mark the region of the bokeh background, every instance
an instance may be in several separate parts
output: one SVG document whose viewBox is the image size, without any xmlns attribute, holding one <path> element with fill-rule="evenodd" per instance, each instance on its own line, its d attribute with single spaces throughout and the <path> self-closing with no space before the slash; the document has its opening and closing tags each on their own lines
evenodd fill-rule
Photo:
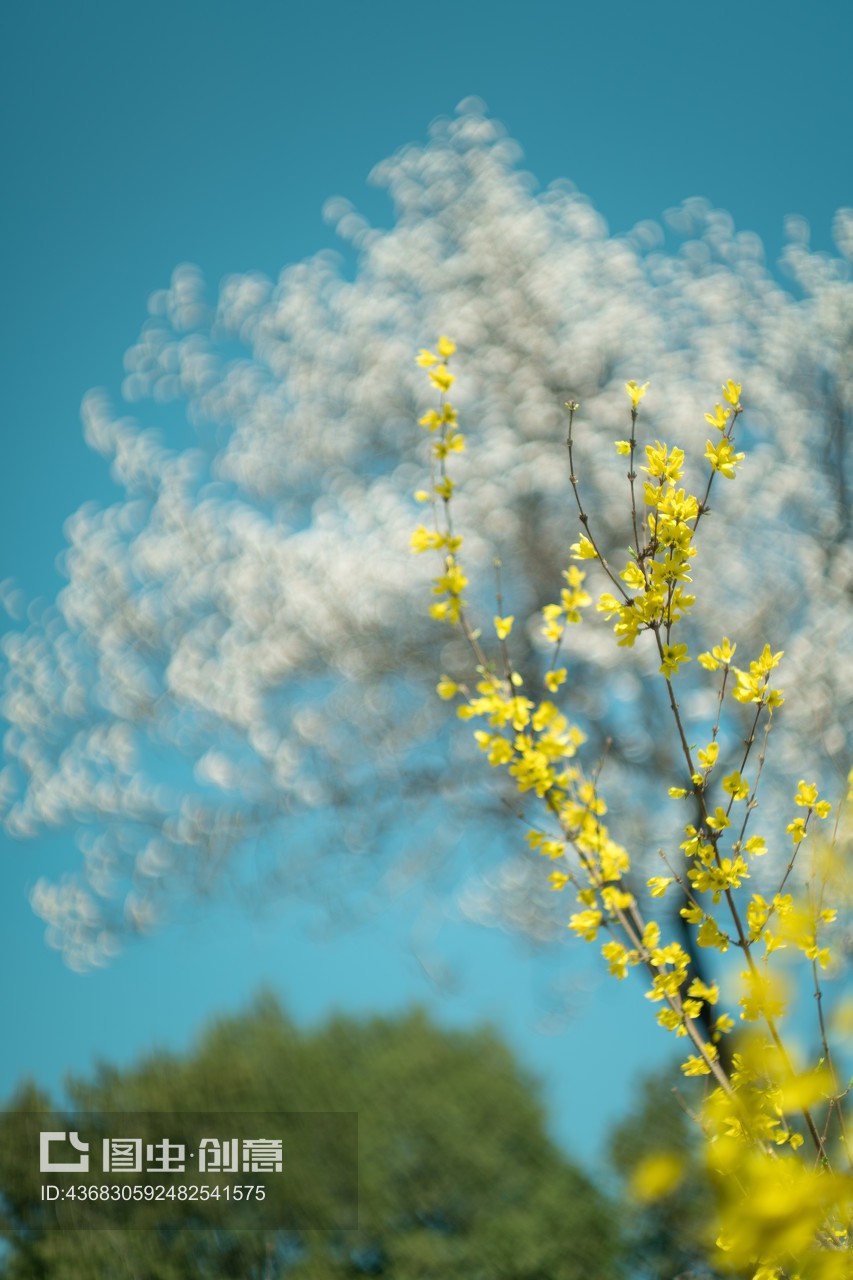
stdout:
<svg viewBox="0 0 853 1280">
<path fill-rule="evenodd" d="M 108 460 L 85 443 L 79 407 L 89 389 L 103 386 L 117 405 L 151 294 L 169 288 L 176 266 L 197 263 L 213 298 L 224 276 L 258 272 L 269 278 L 325 249 L 340 253 L 343 278 L 359 279 L 360 247 L 336 232 L 347 206 L 322 214 L 329 198 L 344 197 L 379 229 L 394 225 L 388 193 L 367 183 L 374 166 L 410 144 L 425 146 L 431 124 L 476 94 L 519 145 L 540 189 L 563 178 L 588 197 L 613 239 L 700 195 L 762 241 L 769 276 L 800 295 L 777 264 L 785 243 L 809 241 L 813 253 L 837 254 L 831 234 L 836 211 L 851 204 L 850 10 L 830 4 L 720 2 L 714 6 L 465 2 L 456 6 L 251 3 L 81 2 L 4 6 L 2 19 L 3 283 L 4 450 L 0 579 L 14 633 L 62 590 L 66 520 L 86 504 L 105 506 L 121 496 Z M 238 1011 L 266 984 L 300 1026 L 316 1026 L 334 1009 L 353 1015 L 397 1012 L 419 1001 L 442 1026 L 468 1027 L 490 1020 L 544 1085 L 551 1134 L 588 1167 L 596 1167 L 608 1127 L 627 1109 L 635 1074 L 668 1063 L 671 1048 L 634 992 L 607 979 L 581 944 L 552 945 L 471 921 L 458 903 L 469 847 L 463 840 L 439 878 L 412 876 L 402 889 L 389 872 L 327 916 L 310 894 L 252 894 L 253 859 L 267 866 L 278 846 L 248 848 L 238 878 L 181 895 L 157 925 L 125 941 L 110 962 L 69 969 L 28 902 L 37 881 L 57 882 L 79 862 L 72 828 L 37 825 L 30 839 L 14 825 L 2 838 L 2 1048 L 0 1090 L 5 1096 L 25 1073 L 57 1093 L 67 1070 L 86 1072 L 97 1059 L 125 1065 L 150 1048 L 187 1049 L 213 1014 Z M 142 415 L 179 451 L 192 443 L 179 404 L 153 402 Z M 395 833 L 383 834 L 384 868 L 393 867 Z M 296 818 L 310 844 L 313 817 Z"/>
</svg>

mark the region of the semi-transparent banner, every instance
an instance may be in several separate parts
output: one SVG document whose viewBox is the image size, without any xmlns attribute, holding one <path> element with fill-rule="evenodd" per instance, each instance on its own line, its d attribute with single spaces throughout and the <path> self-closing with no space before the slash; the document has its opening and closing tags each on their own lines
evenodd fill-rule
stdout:
<svg viewBox="0 0 853 1280">
<path fill-rule="evenodd" d="M 34 1229 L 203 1229 L 298 1231 L 339 1231 L 357 1228 L 358 1192 L 358 1146 L 357 1113 L 138 1112 L 66 1113 L 5 1112 L 0 1119 L 0 1143 L 25 1155 L 25 1179 L 21 1198 Z"/>
</svg>

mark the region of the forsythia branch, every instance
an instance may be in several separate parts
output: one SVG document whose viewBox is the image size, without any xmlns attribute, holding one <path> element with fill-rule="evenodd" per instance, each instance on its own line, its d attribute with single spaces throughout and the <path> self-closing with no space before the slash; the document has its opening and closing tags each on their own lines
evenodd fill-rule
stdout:
<svg viewBox="0 0 853 1280">
<path fill-rule="evenodd" d="M 703 453 L 709 470 L 701 500 L 684 484 L 685 451 L 658 440 L 646 445 L 641 504 L 635 462 L 640 405 L 651 384 L 629 381 L 631 438 L 614 442 L 618 454 L 627 456 L 632 549 L 621 572 L 608 563 L 582 503 L 574 456 L 576 401 L 567 402 L 569 477 L 583 533 L 571 548 L 573 561 L 597 561 L 613 589 L 600 593 L 595 609 L 612 621 L 617 645 L 628 650 L 649 631 L 657 650 L 675 735 L 691 786 L 670 786 L 670 797 L 695 801 L 698 821 L 684 825 L 683 872 L 676 867 L 678 855 L 661 852 L 670 874 L 647 879 L 649 902 L 680 893 L 679 913 L 696 931 L 696 945 L 723 954 L 734 945 L 744 960 L 738 1034 L 727 1070 L 717 1047 L 737 1026 L 729 1012 L 712 1015 L 710 1040 L 699 1027 L 720 999 L 720 986 L 697 977 L 685 947 L 670 939 L 631 886 L 631 857 L 602 821 L 608 810 L 595 774 L 587 776 L 578 757 L 585 737 L 553 700 L 571 687 L 567 666 L 556 666 L 566 637 L 593 602 L 578 563 L 566 567 L 558 597 L 542 609 L 541 634 L 552 650 L 539 694 L 527 685 L 510 658 L 514 615 L 506 611 L 498 561 L 495 612 L 492 622 L 499 658 L 491 660 L 481 630 L 471 622 L 464 593 L 469 584 L 459 556 L 463 538 L 454 529 L 451 459 L 466 448 L 455 411 L 447 397 L 456 377 L 449 369 L 456 345 L 443 335 L 434 351 L 423 349 L 417 357 L 439 398 L 419 421 L 431 436 L 432 487 L 415 495 L 433 508 L 433 528 L 419 526 L 412 538 L 413 551 L 438 553 L 442 568 L 433 585 L 432 616 L 462 631 L 474 659 L 476 678 L 469 684 L 441 676 L 438 696 L 458 702 L 457 717 L 481 723 L 473 736 L 491 767 L 505 770 L 518 794 L 542 808 L 545 824 L 529 824 L 528 846 L 552 862 L 552 890 L 575 889 L 576 907 L 566 926 L 586 942 L 607 934 L 600 953 L 617 980 L 634 967 L 647 974 L 646 1000 L 657 1007 L 657 1024 L 692 1044 L 682 1072 L 713 1080 L 701 1118 L 708 1158 L 718 1189 L 719 1245 L 724 1265 L 760 1280 L 813 1276 L 831 1280 L 852 1274 L 848 1230 L 853 1205 L 853 1179 L 833 1168 L 840 1157 L 851 1167 L 840 1089 L 830 1049 L 819 974 L 834 961 L 824 937 L 837 912 L 822 905 L 829 872 L 822 866 L 815 828 L 832 810 L 814 783 L 800 780 L 792 801 L 798 812 L 786 826 L 794 848 L 777 891 L 770 900 L 746 888 L 754 861 L 769 852 L 766 835 L 745 836 L 764 762 L 773 714 L 785 700 L 772 675 L 784 655 L 767 645 L 744 669 L 732 664 L 737 646 L 726 637 L 696 658 L 710 676 L 720 673 L 716 714 L 707 745 L 696 749 L 688 739 L 676 691 L 680 669 L 692 660 L 682 627 L 696 601 L 691 588 L 698 533 L 717 476 L 733 481 L 746 454 L 736 450 L 735 429 L 742 411 L 740 384 L 729 378 L 722 386 L 722 401 L 704 416 L 713 434 Z M 782 1035 L 790 998 L 775 969 L 775 953 L 798 951 L 811 966 L 824 1053 L 821 1063 L 799 1066 Z M 726 692 L 734 702 L 754 708 L 739 767 L 717 781 Z M 814 850 L 807 893 L 784 892 L 803 849 Z M 812 1142 L 816 1163 L 806 1161 L 796 1115 Z M 763 743 L 753 767 L 752 748 L 763 719 Z"/>
</svg>

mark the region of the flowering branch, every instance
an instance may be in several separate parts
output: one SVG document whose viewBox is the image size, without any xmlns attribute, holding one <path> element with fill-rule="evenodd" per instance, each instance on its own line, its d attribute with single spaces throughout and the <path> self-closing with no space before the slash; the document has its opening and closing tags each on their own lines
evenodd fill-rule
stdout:
<svg viewBox="0 0 853 1280">
<path fill-rule="evenodd" d="M 610 620 L 619 646 L 631 649 L 644 631 L 652 634 L 690 787 L 669 787 L 671 798 L 695 797 L 698 821 L 684 827 L 684 876 L 661 851 L 670 875 L 652 877 L 645 883 L 651 899 L 662 898 L 673 883 L 682 894 L 681 916 L 696 931 L 696 945 L 724 954 L 733 942 L 745 958 L 739 1021 L 766 1028 L 739 1037 L 725 1067 L 717 1046 L 736 1026 L 730 1014 L 708 1015 L 720 997 L 719 986 L 696 975 L 690 955 L 678 941 L 665 941 L 660 923 L 647 915 L 628 884 L 631 857 L 602 821 L 607 809 L 595 775 L 586 776 L 577 758 L 585 735 L 567 720 L 553 699 L 567 680 L 567 668 L 556 666 L 565 635 L 592 602 L 577 562 L 565 569 L 559 599 L 542 609 L 542 635 L 552 647 L 541 696 L 532 696 L 510 658 L 513 614 L 505 614 L 499 562 L 494 632 L 501 651 L 500 675 L 490 661 L 480 631 L 470 623 L 462 593 L 468 582 L 457 555 L 463 539 L 455 533 L 449 511 L 455 487 L 446 462 L 465 445 L 446 395 L 454 379 L 447 366 L 456 346 L 442 336 L 436 354 L 424 349 L 417 358 L 440 393 L 439 408 L 426 412 L 420 424 L 439 435 L 432 448 L 433 489 L 415 496 L 433 503 L 434 529 L 419 527 L 411 539 L 414 551 L 439 550 L 444 571 L 434 581 L 431 615 L 461 629 L 473 653 L 478 678 L 473 690 L 442 675 L 437 691 L 446 701 L 460 697 L 457 716 L 486 722 L 473 736 L 492 767 L 506 769 L 519 794 L 535 794 L 550 823 L 528 827 L 528 845 L 556 864 L 548 879 L 555 892 L 573 886 L 578 907 L 567 926 L 586 942 L 608 934 L 600 950 L 615 978 L 638 966 L 648 977 L 646 999 L 659 1006 L 658 1025 L 690 1041 L 695 1051 L 681 1064 L 685 1075 L 708 1075 L 715 1082 L 702 1115 L 711 1167 L 719 1179 L 720 1246 L 730 1264 L 759 1280 L 811 1275 L 834 1279 L 849 1275 L 846 1226 L 853 1206 L 853 1179 L 833 1171 L 835 1131 L 849 1165 L 841 1092 L 832 1065 L 818 973 L 831 959 L 817 935 L 836 919 L 812 884 L 804 900 L 784 891 L 812 826 L 831 812 L 815 784 L 800 781 L 793 802 L 803 812 L 786 826 L 794 847 L 778 890 L 769 903 L 760 893 L 745 894 L 754 861 L 769 852 L 764 835 L 747 836 L 774 712 L 785 700 L 770 678 L 784 655 L 768 646 L 742 670 L 732 664 L 737 646 L 726 638 L 696 659 L 707 672 L 722 672 L 710 741 L 697 750 L 689 743 L 675 688 L 680 669 L 692 656 L 677 634 L 696 601 L 690 589 L 697 534 L 717 475 L 732 481 L 745 456 L 734 446 L 742 386 L 730 379 L 706 422 L 718 433 L 703 453 L 710 469 L 701 500 L 682 486 L 685 452 L 658 440 L 646 446 L 641 511 L 636 484 L 635 454 L 639 406 L 650 385 L 630 381 L 631 437 L 615 445 L 627 457 L 633 551 L 621 573 L 606 561 L 581 500 L 573 447 L 577 403 L 570 400 L 567 444 L 571 484 L 583 533 L 571 548 L 573 561 L 598 561 L 615 591 L 601 593 L 595 608 Z M 792 945 L 812 963 L 824 1064 L 799 1071 L 779 1032 L 788 1004 L 768 966 L 772 954 Z M 721 779 L 722 802 L 712 799 L 727 689 L 734 701 L 754 710 L 738 768 Z M 777 1220 L 748 1224 L 759 1193 L 785 1201 Z M 799 1113 L 817 1156 L 810 1168 L 797 1153 L 804 1139 L 788 1118 Z M 762 716 L 766 724 L 753 779 L 746 774 Z M 731 924 L 725 928 L 714 909 L 723 901 Z M 759 941 L 766 949 L 761 965 L 753 953 Z M 744 805 L 742 822 L 732 824 L 738 804 Z M 698 1019 L 711 1027 L 710 1039 L 701 1034 Z M 722 845 L 740 827 L 728 854 Z M 826 1110 L 821 1130 L 815 1108 Z"/>
</svg>

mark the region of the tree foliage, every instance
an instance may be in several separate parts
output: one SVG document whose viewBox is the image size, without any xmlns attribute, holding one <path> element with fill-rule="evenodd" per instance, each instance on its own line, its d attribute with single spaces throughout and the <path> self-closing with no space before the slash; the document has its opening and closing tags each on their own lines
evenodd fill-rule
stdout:
<svg viewBox="0 0 853 1280">
<path fill-rule="evenodd" d="M 167 1238 L 155 1231 L 40 1232 L 38 1175 L 16 1138 L 16 1111 L 49 1109 L 49 1100 L 33 1085 L 21 1086 L 0 1123 L 0 1201 L 10 1250 L 0 1272 L 8 1280 L 103 1280 L 125 1274 L 139 1280 L 271 1280 L 275 1277 L 385 1275 L 414 1280 L 443 1277 L 524 1280 L 608 1280 L 619 1275 L 619 1242 L 611 1205 L 578 1168 L 562 1156 L 547 1137 L 535 1086 L 492 1031 L 456 1032 L 440 1030 L 421 1012 L 361 1022 L 338 1016 L 310 1033 L 297 1030 L 271 997 L 264 997 L 244 1016 L 219 1020 L 185 1058 L 158 1053 L 123 1071 L 102 1064 L 89 1079 L 73 1080 L 68 1088 L 74 1109 L 88 1111 L 357 1111 L 359 1127 L 359 1228 L 350 1234 L 182 1231 Z M 331 1178 L 327 1167 L 300 1170 L 303 1188 L 322 1188 Z M 143 1225 L 148 1206 L 140 1207 L 138 1225 Z"/>
</svg>

